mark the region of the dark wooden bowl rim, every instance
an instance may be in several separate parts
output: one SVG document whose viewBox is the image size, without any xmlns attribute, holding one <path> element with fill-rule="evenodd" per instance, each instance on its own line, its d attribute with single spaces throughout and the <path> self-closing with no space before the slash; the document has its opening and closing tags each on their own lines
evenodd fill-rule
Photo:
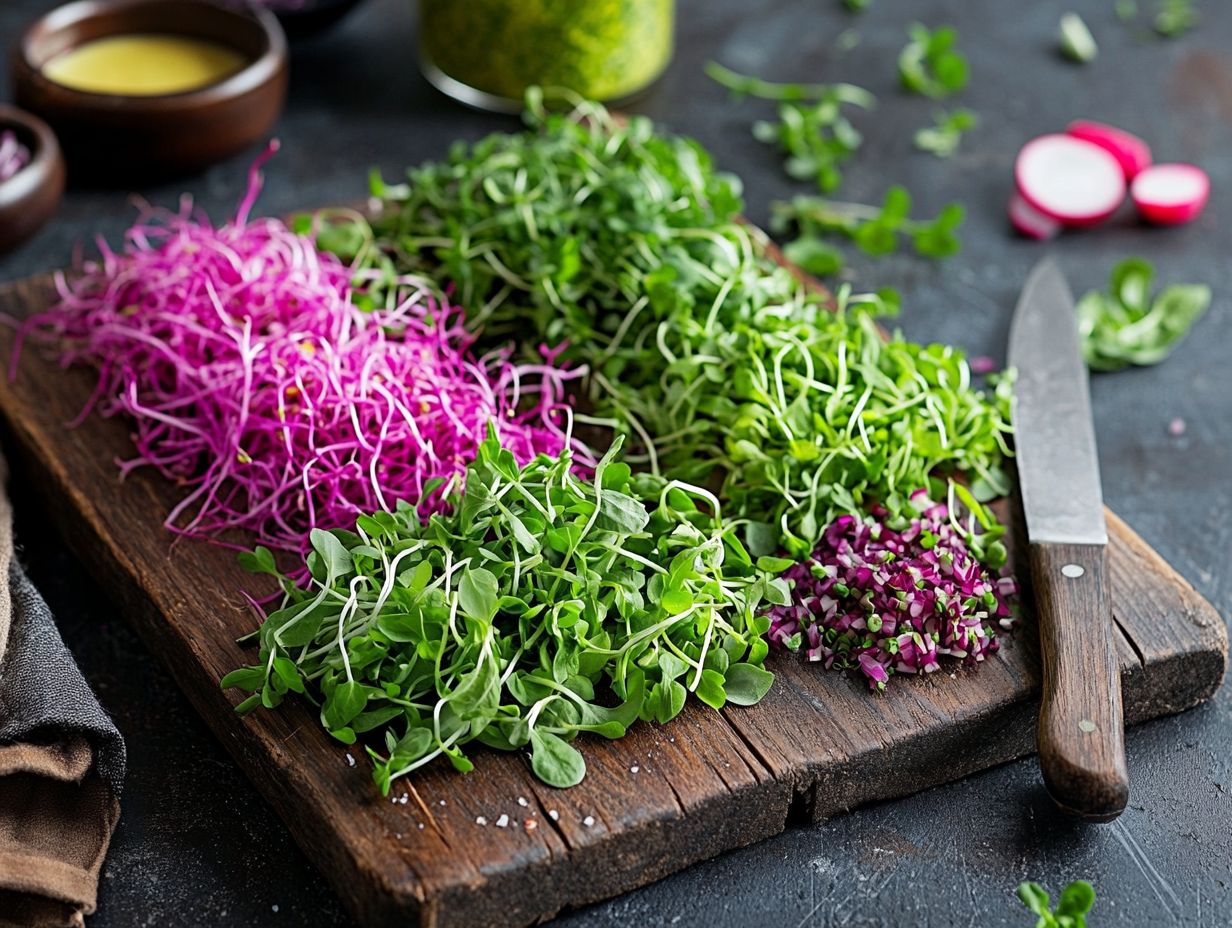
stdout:
<svg viewBox="0 0 1232 928">
<path fill-rule="evenodd" d="M 117 110 L 155 114 L 205 107 L 249 94 L 276 78 L 287 60 L 286 39 L 274 15 L 265 9 L 239 10 L 218 6 L 203 0 L 76 0 L 56 8 L 37 19 L 21 36 L 13 57 L 16 79 L 33 85 L 43 93 L 81 110 Z M 83 91 L 53 82 L 41 70 L 52 57 L 98 38 L 136 33 L 181 35 L 213 41 L 241 52 L 249 61 L 241 70 L 215 83 L 177 93 L 158 95 L 128 95 Z"/>
<path fill-rule="evenodd" d="M 57 139 L 48 125 L 41 119 L 19 108 L 0 103 L 0 132 L 7 129 L 15 132 L 21 142 L 30 149 L 31 160 L 23 168 L 6 180 L 0 181 L 0 214 L 34 196 L 41 187 L 52 184 L 63 184 L 62 157 Z"/>
</svg>

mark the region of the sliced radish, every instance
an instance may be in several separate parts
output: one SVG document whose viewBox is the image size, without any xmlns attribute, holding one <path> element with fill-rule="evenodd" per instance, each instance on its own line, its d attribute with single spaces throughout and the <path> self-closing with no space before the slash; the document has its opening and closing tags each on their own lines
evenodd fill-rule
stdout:
<svg viewBox="0 0 1232 928">
<path fill-rule="evenodd" d="M 1062 223 L 1034 209 L 1021 195 L 1014 193 L 1007 204 L 1007 211 L 1011 225 L 1018 232 L 1027 237 L 1038 240 L 1047 240 L 1056 236 L 1062 229 Z"/>
<path fill-rule="evenodd" d="M 1131 196 L 1142 218 L 1153 223 L 1167 225 L 1182 224 L 1197 218 L 1207 203 L 1210 190 L 1209 178 L 1203 170 L 1193 165 L 1178 163 L 1167 163 L 1153 166 L 1139 173 L 1131 185 Z"/>
<path fill-rule="evenodd" d="M 1048 134 L 1029 141 L 1019 153 L 1015 165 L 1015 180 L 1018 191 L 1029 205 L 1046 216 L 1068 226 L 1087 226 L 1096 224 L 1111 215 L 1124 199 L 1126 186 L 1123 172 L 1117 160 L 1105 149 L 1093 143 L 1064 134 Z"/>
<path fill-rule="evenodd" d="M 1071 123 L 1066 130 L 1068 135 L 1096 144 L 1114 156 L 1120 165 L 1127 181 L 1131 180 L 1141 171 L 1152 163 L 1152 154 L 1146 142 L 1126 131 L 1104 124 L 1092 121 L 1078 120 Z"/>
</svg>

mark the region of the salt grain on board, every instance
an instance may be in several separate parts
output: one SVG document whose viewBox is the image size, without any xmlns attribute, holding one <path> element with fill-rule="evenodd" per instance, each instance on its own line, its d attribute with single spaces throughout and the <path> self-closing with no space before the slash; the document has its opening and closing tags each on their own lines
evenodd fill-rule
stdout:
<svg viewBox="0 0 1232 928">
<path fill-rule="evenodd" d="M 475 821 L 477 825 L 484 826 L 488 824 L 486 817 L 481 815 L 481 816 L 476 817 Z"/>
<path fill-rule="evenodd" d="M 548 812 L 548 816 L 554 821 L 559 821 L 559 812 L 555 809 L 549 809 Z"/>
<path fill-rule="evenodd" d="M 522 807 L 528 807 L 528 802 L 525 797 L 519 796 L 517 800 L 518 805 Z"/>
<path fill-rule="evenodd" d="M 353 767 L 357 764 L 353 756 L 349 752 L 345 755 L 348 766 Z"/>
<path fill-rule="evenodd" d="M 503 828 L 508 827 L 510 820 L 508 814 L 502 814 L 495 823 L 496 827 Z"/>
<path fill-rule="evenodd" d="M 591 827 L 595 824 L 595 820 L 593 816 L 588 815 L 583 819 L 582 824 L 586 827 Z"/>
</svg>

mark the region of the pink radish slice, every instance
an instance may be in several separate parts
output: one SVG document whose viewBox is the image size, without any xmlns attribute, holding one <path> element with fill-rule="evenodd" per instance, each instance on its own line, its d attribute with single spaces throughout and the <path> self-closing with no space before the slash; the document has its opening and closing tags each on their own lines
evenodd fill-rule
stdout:
<svg viewBox="0 0 1232 928">
<path fill-rule="evenodd" d="M 1121 166 L 1125 178 L 1128 182 L 1152 163 L 1152 155 L 1149 146 L 1141 139 L 1123 130 L 1104 124 L 1092 121 L 1078 120 L 1071 123 L 1066 130 L 1068 135 L 1096 144 L 1113 155 Z"/>
<path fill-rule="evenodd" d="M 1036 211 L 1067 226 L 1091 226 L 1103 220 L 1113 213 L 1124 199 L 1126 187 L 1123 171 L 1115 158 L 1103 148 L 1090 142 L 1063 134 L 1049 134 L 1033 139 L 1020 150 L 1015 165 L 1015 181 L 1019 194 Z"/>
<path fill-rule="evenodd" d="M 1012 227 L 1022 235 L 1037 240 L 1048 240 L 1055 237 L 1062 229 L 1061 223 L 1037 211 L 1016 192 L 1011 197 L 1007 205 L 1007 212 Z"/>
<path fill-rule="evenodd" d="M 1197 218 L 1207 203 L 1210 190 L 1209 178 L 1204 171 L 1193 165 L 1178 163 L 1165 163 L 1149 167 L 1136 176 L 1131 187 L 1131 196 L 1142 218 L 1153 223 L 1167 225 L 1183 224 Z"/>
</svg>

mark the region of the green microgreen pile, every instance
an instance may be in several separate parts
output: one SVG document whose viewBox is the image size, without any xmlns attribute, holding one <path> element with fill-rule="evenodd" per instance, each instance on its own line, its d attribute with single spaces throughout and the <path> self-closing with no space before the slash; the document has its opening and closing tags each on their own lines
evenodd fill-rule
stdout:
<svg viewBox="0 0 1232 928">
<path fill-rule="evenodd" d="M 740 220 L 739 181 L 714 169 L 707 153 L 692 140 L 657 133 L 645 118 L 618 124 L 598 105 L 581 104 L 570 114 L 549 113 L 532 97 L 529 133 L 497 135 L 453 149 L 448 160 L 412 169 L 404 186 L 375 186 L 383 207 L 371 227 L 354 232 L 355 240 L 374 241 L 393 269 L 457 284 L 456 298 L 489 335 L 517 332 L 524 342 L 566 343 L 565 360 L 588 364 L 587 420 L 634 436 L 636 448 L 629 461 L 669 478 L 715 485 L 731 516 L 743 523 L 746 538 L 759 555 L 782 548 L 804 557 L 832 518 L 878 501 L 897 516 L 907 495 L 938 474 L 963 472 L 987 495 L 1005 491 L 1008 385 L 987 396 L 974 386 L 962 354 L 948 347 L 916 345 L 897 336 L 883 342 L 874 320 L 890 309 L 882 296 L 842 297 L 837 310 L 773 260 L 761 235 Z M 946 251 L 962 212 L 953 208 L 928 227 L 909 226 L 897 196 L 888 215 L 861 234 L 869 248 L 885 248 L 885 240 L 907 231 L 918 248 Z"/>
<path fill-rule="evenodd" d="M 681 712 L 689 692 L 711 707 L 757 703 L 774 679 L 763 667 L 769 620 L 758 607 L 787 601 L 787 585 L 771 576 L 791 563 L 777 558 L 752 559 L 710 493 L 695 486 L 638 475 L 617 458 L 619 440 L 595 468 L 593 482 L 575 476 L 569 451 L 520 466 L 492 432 L 468 470 L 464 493 L 450 512 L 422 522 L 411 505 L 358 518 L 354 531 L 313 531 L 308 581 L 299 587 L 278 571 L 270 551 L 260 548 L 244 558 L 249 569 L 277 576 L 285 595 L 280 607 L 266 616 L 259 632 L 259 662 L 229 674 L 221 683 L 251 692 L 238 709 L 275 708 L 290 691 L 319 703 L 322 724 L 336 739 L 349 744 L 367 732 L 383 733 L 383 750 L 369 748 L 377 784 L 388 794 L 391 782 L 444 755 L 461 772 L 472 768 L 464 748 L 475 741 L 500 750 L 529 749 L 535 775 L 552 786 L 571 787 L 585 776 L 585 759 L 570 742 L 582 731 L 618 739 L 637 718 L 667 722 Z"/>
<path fill-rule="evenodd" d="M 1210 287 L 1200 284 L 1169 285 L 1152 296 L 1153 266 L 1142 258 L 1128 258 L 1113 267 L 1108 292 L 1090 291 L 1079 301 L 1076 311 L 1084 356 L 1090 369 L 1105 371 L 1119 370 L 1132 365 L 1154 365 L 1164 360 L 1209 306 L 1211 298 Z"/>
</svg>

